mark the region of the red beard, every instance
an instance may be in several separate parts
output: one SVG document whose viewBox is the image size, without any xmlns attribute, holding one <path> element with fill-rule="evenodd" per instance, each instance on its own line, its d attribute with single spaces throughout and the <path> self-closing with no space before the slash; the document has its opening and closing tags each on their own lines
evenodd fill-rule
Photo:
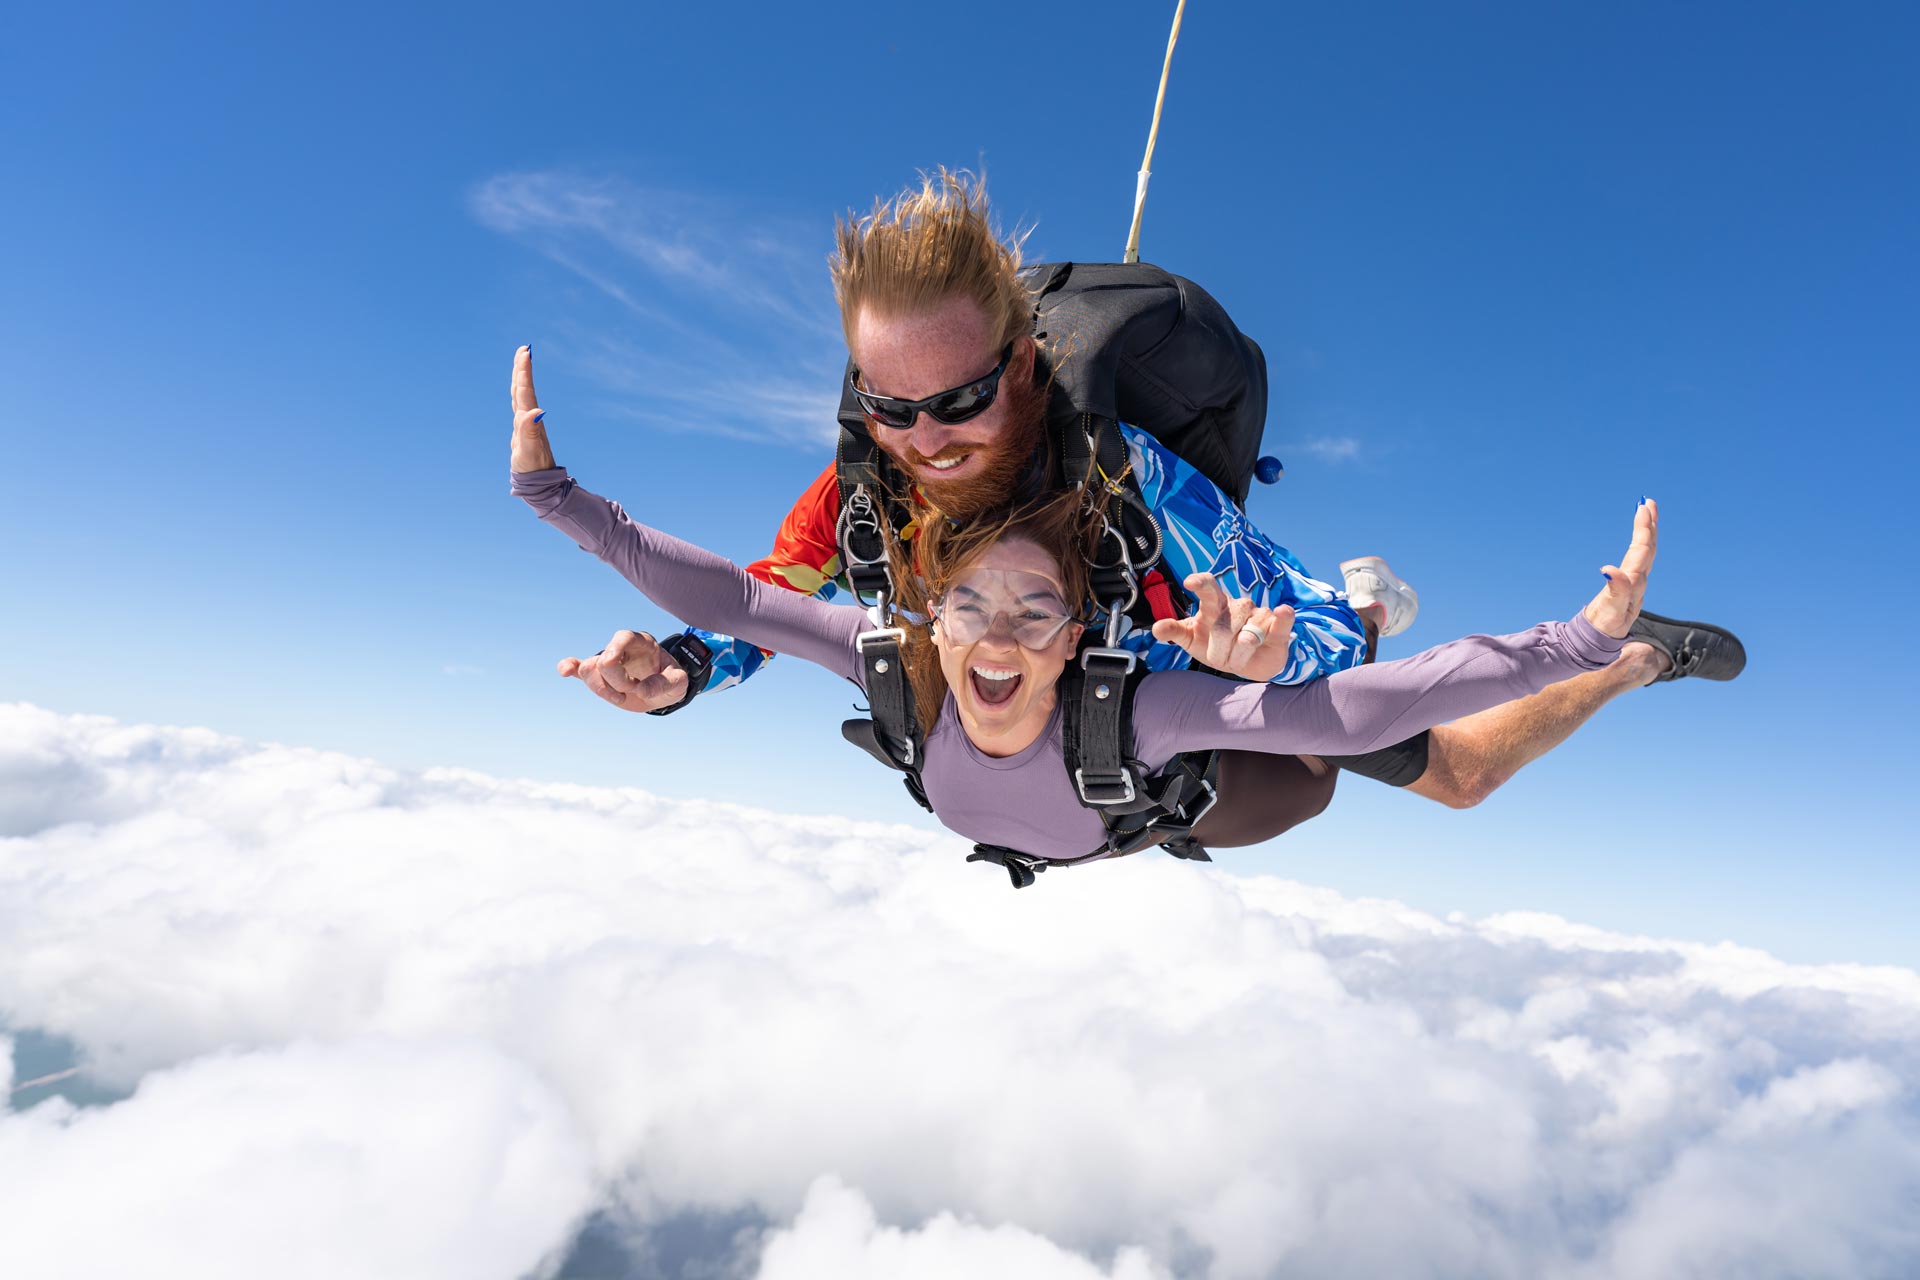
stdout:
<svg viewBox="0 0 1920 1280">
<path fill-rule="evenodd" d="M 1029 380 L 1022 383 L 1002 382 L 1001 397 L 1008 410 L 1006 427 L 995 439 L 983 445 L 952 446 L 929 459 L 907 444 L 901 453 L 924 500 L 948 516 L 966 518 L 1010 503 L 1022 472 L 1041 447 L 1045 439 L 1046 390 Z M 946 460 L 970 453 L 984 455 L 981 467 L 971 475 L 948 481 L 925 478 L 927 463 Z"/>
</svg>

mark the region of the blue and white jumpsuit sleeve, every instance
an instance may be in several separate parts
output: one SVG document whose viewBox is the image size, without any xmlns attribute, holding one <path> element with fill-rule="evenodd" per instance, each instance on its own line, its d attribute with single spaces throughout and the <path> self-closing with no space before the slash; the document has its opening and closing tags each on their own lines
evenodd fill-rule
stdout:
<svg viewBox="0 0 1920 1280">
<path fill-rule="evenodd" d="M 1165 567 L 1176 591 L 1186 576 L 1199 572 L 1213 573 L 1230 596 L 1247 595 L 1268 608 L 1291 604 L 1297 612 L 1286 665 L 1271 683 L 1298 685 L 1363 663 L 1368 643 L 1359 618 L 1342 590 L 1312 577 L 1292 554 L 1262 534 L 1224 492 L 1196 468 L 1143 431 L 1121 424 L 1135 475 L 1146 503 L 1163 533 Z M 1139 654 L 1150 671 L 1183 670 L 1193 659 L 1179 646 L 1154 640 L 1149 630 L 1135 629 L 1121 643 Z"/>
</svg>

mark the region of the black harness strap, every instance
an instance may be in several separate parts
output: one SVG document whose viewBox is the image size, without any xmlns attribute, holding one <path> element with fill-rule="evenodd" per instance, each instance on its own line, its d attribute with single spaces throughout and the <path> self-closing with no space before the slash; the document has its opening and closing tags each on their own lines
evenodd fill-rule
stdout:
<svg viewBox="0 0 1920 1280">
<path fill-rule="evenodd" d="M 1131 708 L 1138 658 L 1126 649 L 1092 645 L 1081 650 L 1077 672 L 1061 680 L 1060 695 L 1067 709 L 1063 717 L 1063 753 L 1082 806 L 1125 809 L 1138 799 L 1135 775 L 1128 764 L 1123 744 L 1132 743 Z"/>
<path fill-rule="evenodd" d="M 1001 846 L 977 844 L 965 861 L 991 863 L 1003 867 L 1008 873 L 1012 887 L 1018 889 L 1032 885 L 1038 873 L 1043 872 L 1053 863 L 1046 859 L 1040 858 Z"/>
<path fill-rule="evenodd" d="M 891 592 L 887 550 L 890 538 L 906 527 L 910 518 L 892 495 L 903 489 L 892 465 L 861 425 L 850 426 L 843 417 L 836 452 L 836 470 L 840 501 L 836 533 L 844 567 L 857 601 Z"/>
<path fill-rule="evenodd" d="M 843 736 L 891 768 L 904 774 L 906 789 L 922 807 L 931 811 L 921 779 L 923 739 L 903 658 L 905 634 L 901 628 L 879 628 L 862 633 L 857 640 L 872 719 L 843 722 Z"/>
<path fill-rule="evenodd" d="M 1189 752 L 1173 758 L 1156 776 L 1148 778 L 1146 767 L 1129 753 L 1134 738 L 1130 717 L 1139 682 L 1146 674 L 1128 650 L 1092 644 L 1082 649 L 1079 663 L 1066 669 L 1060 687 L 1063 709 L 1063 752 L 1082 805 L 1099 811 L 1108 831 L 1107 853 L 1131 853 L 1155 843 L 1185 842 L 1174 856 L 1206 858 L 1204 850 L 1190 841 L 1191 829 L 1215 802 L 1218 752 Z"/>
</svg>

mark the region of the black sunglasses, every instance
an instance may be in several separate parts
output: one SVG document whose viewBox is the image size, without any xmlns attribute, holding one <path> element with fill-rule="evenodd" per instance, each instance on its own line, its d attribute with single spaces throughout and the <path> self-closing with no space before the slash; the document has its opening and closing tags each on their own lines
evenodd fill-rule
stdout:
<svg viewBox="0 0 1920 1280">
<path fill-rule="evenodd" d="M 990 373 L 959 386 L 920 400 L 908 400 L 872 394 L 862 390 L 858 384 L 859 370 L 849 372 L 849 386 L 863 411 L 875 421 L 888 428 L 904 430 L 912 426 L 918 414 L 923 411 L 939 422 L 950 425 L 963 423 L 981 414 L 992 405 L 997 395 L 998 384 L 1011 358 L 1014 345 L 1010 342 L 1004 350 L 998 363 Z"/>
</svg>

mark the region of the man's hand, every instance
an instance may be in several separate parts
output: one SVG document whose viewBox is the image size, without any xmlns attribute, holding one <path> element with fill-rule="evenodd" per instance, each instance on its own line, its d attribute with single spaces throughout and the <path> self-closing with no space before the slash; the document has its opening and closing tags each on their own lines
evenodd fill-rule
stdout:
<svg viewBox="0 0 1920 1280">
<path fill-rule="evenodd" d="M 1601 571 L 1608 579 L 1606 585 L 1585 608 L 1584 615 L 1596 628 L 1609 636 L 1625 638 L 1632 624 L 1640 615 L 1650 573 L 1657 549 L 1658 507 L 1652 499 L 1643 499 L 1637 511 L 1630 545 L 1620 564 L 1605 566 Z"/>
<path fill-rule="evenodd" d="M 1206 667 L 1253 682 L 1268 682 L 1283 671 L 1287 665 L 1296 610 L 1288 604 L 1275 609 L 1257 605 L 1249 598 L 1230 599 L 1211 573 L 1198 573 L 1185 578 L 1183 585 L 1197 597 L 1196 614 L 1184 619 L 1155 621 L 1152 630 L 1154 639 L 1179 645 Z"/>
<path fill-rule="evenodd" d="M 556 669 L 562 677 L 578 677 L 601 698 L 615 706 L 634 712 L 649 712 L 678 704 L 687 693 L 688 673 L 658 646 L 652 635 L 624 630 L 617 632 L 601 654 L 584 660 L 572 657 L 561 660 Z"/>
<path fill-rule="evenodd" d="M 513 427 L 511 445 L 511 469 L 517 473 L 551 469 L 555 463 L 534 388 L 531 369 L 531 345 L 519 348 L 516 352 L 510 388 L 510 401 L 513 412 Z"/>
</svg>

